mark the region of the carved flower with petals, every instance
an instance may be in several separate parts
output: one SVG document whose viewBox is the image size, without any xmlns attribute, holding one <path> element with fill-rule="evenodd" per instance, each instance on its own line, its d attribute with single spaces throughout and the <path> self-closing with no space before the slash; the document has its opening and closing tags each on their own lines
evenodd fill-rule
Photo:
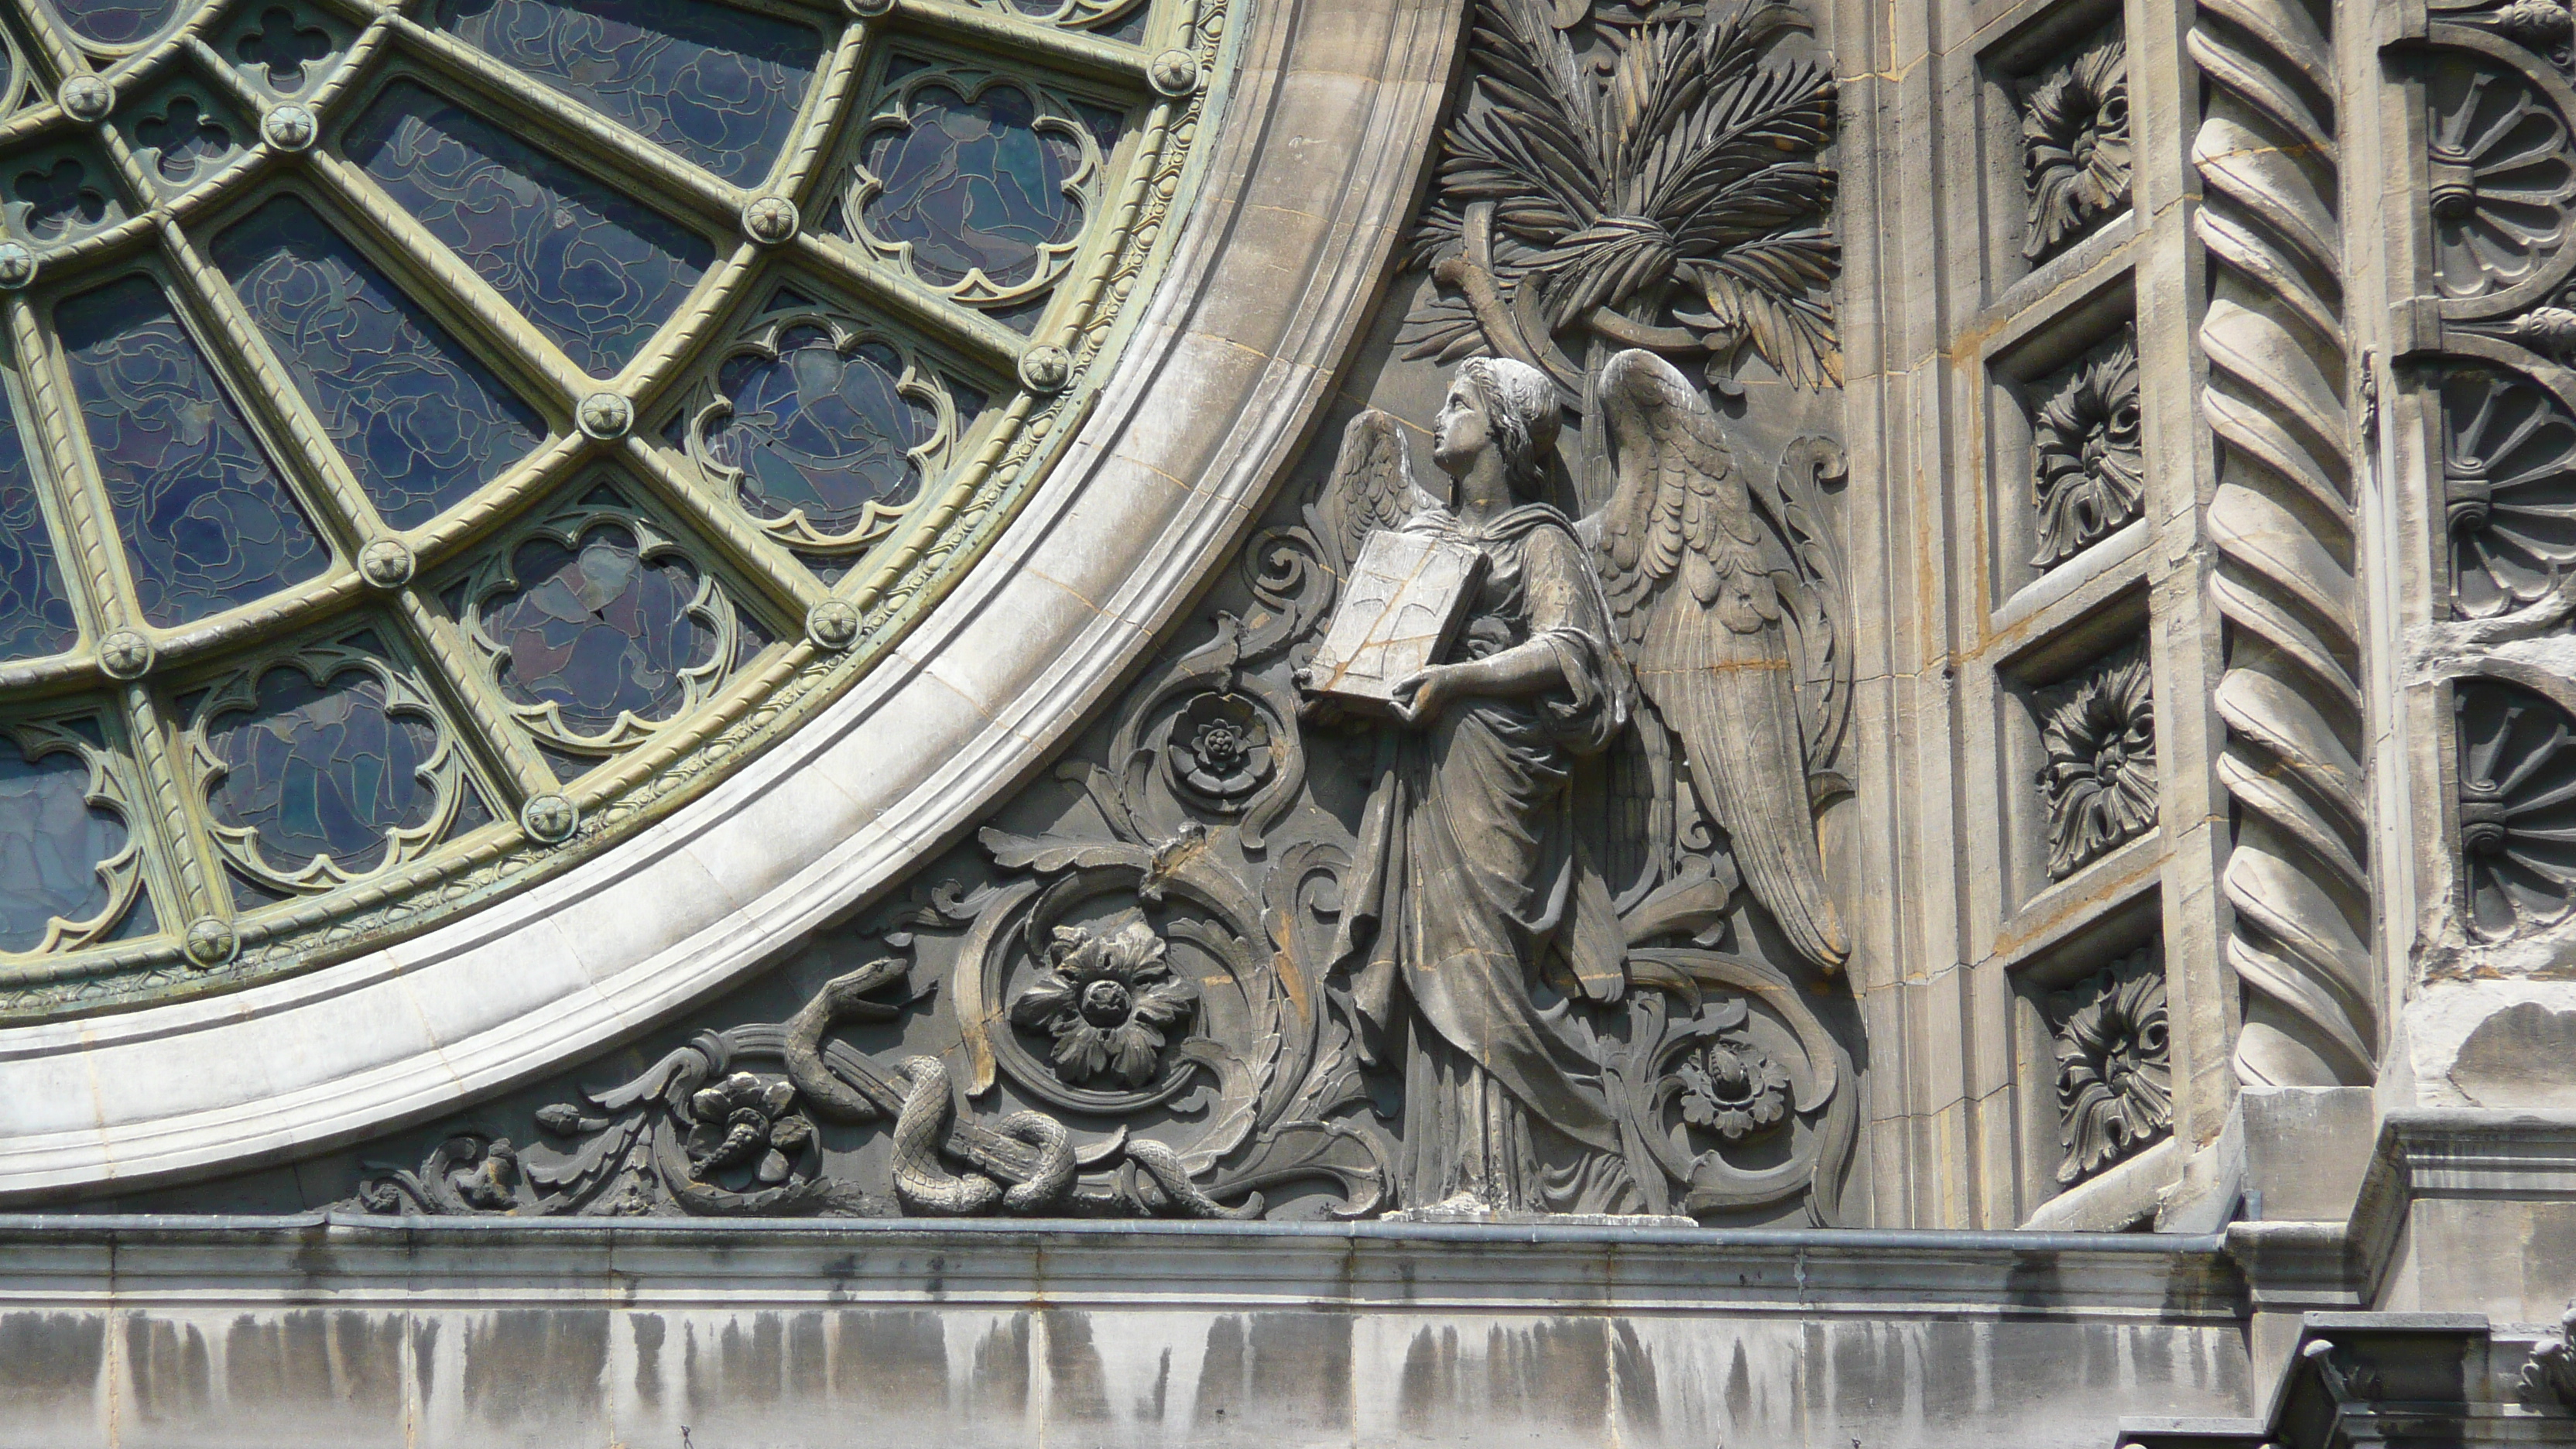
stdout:
<svg viewBox="0 0 2576 1449">
<path fill-rule="evenodd" d="M 689 1109 L 695 1119 L 686 1146 L 694 1177 L 702 1182 L 727 1169 L 751 1163 L 754 1178 L 763 1185 L 782 1183 L 791 1175 L 794 1158 L 814 1141 L 814 1130 L 809 1120 L 791 1110 L 795 1087 L 786 1081 L 769 1082 L 750 1072 L 737 1072 L 693 1094 Z"/>
<path fill-rule="evenodd" d="M 1190 700 L 1173 727 L 1170 749 L 1174 771 L 1190 790 L 1214 800 L 1231 801 L 1249 794 L 1270 777 L 1273 765 L 1272 737 L 1258 709 L 1250 700 L 1231 694 L 1203 693 Z"/>
<path fill-rule="evenodd" d="M 2143 466 L 2137 354 L 2133 336 L 2126 334 L 2039 385 L 2043 400 L 2033 424 L 2035 504 L 2039 512 L 2038 546 L 2031 563 L 2043 569 L 2054 566 L 2140 516 L 2143 497 Z"/>
<path fill-rule="evenodd" d="M 2151 674 L 2145 654 L 2133 644 L 2096 664 L 2071 683 L 2050 692 L 2043 717 L 2043 742 L 2047 763 L 2038 776 L 2048 808 L 2049 877 L 2061 879 L 2153 826 L 2157 812 L 2157 783 Z"/>
<path fill-rule="evenodd" d="M 1113 1076 L 1131 1089 L 1153 1080 L 1159 1070 L 1168 1034 L 1177 1036 L 1196 1006 L 1195 991 L 1168 969 L 1166 943 L 1137 919 L 1111 934 L 1098 935 L 1078 926 L 1056 926 L 1047 966 L 1011 1007 L 1011 1021 L 1023 1030 L 1048 1032 L 1054 1040 L 1052 1056 L 1059 1076 L 1074 1086 Z"/>
<path fill-rule="evenodd" d="M 2064 1015 L 2056 1033 L 2062 1142 L 2067 1154 L 2057 1173 L 2060 1182 L 2072 1183 L 2162 1137 L 2171 1127 L 2170 1078 L 2165 981 L 2152 947 L 2123 958 L 2082 987 L 2055 998 Z"/>
<path fill-rule="evenodd" d="M 2132 165 L 2128 118 L 2125 42 L 2107 30 L 2091 39 L 2078 52 L 2023 82 L 2022 130 L 2028 202 L 2024 256 L 2037 261 L 2128 199 Z"/>
<path fill-rule="evenodd" d="M 1713 1040 L 1675 1072 L 1683 1088 L 1680 1101 L 1685 1122 L 1712 1129 L 1730 1141 L 1737 1141 L 1780 1122 L 1785 1115 L 1790 1082 L 1787 1073 L 1765 1054 L 1745 1043 Z"/>
</svg>

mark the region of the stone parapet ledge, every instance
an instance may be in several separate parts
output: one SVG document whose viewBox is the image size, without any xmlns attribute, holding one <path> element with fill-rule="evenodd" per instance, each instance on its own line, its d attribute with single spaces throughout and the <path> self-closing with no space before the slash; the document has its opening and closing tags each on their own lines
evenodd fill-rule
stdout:
<svg viewBox="0 0 2576 1449">
<path fill-rule="evenodd" d="M 2003 1423 L 2023 1443 L 2081 1445 L 2120 1413 L 2242 1414 L 2251 1402 L 2238 1275 L 2216 1238 L 1907 1231 L 1727 1231 L 1512 1225 L 931 1221 L 394 1220 L 317 1214 L 286 1218 L 0 1218 L 0 1437 L 16 1446 L 133 1443 L 390 1444 L 688 1444 L 1295 1445 L 1809 1443 L 1989 1449 Z"/>
</svg>

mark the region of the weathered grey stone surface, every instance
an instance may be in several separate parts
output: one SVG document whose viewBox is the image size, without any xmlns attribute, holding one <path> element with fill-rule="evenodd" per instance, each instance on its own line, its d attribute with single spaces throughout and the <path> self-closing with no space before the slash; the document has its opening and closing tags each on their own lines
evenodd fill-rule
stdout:
<svg viewBox="0 0 2576 1449">
<path fill-rule="evenodd" d="M 1200 1228 L 454 1223 L 394 1228 L 362 1220 L 191 1225 L 125 1218 L 84 1225 L 0 1223 L 0 1379 L 14 1444 L 672 1444 L 871 1445 L 923 1442 L 1137 1445 L 1639 1444 L 1968 1445 L 1991 1441 L 1999 1419 L 2031 1446 L 2095 1445 L 2120 1413 L 2230 1411 L 2247 1400 L 2234 1273 L 2209 1240 L 1711 1234 L 1630 1229 Z"/>
<path fill-rule="evenodd" d="M 2115 1445 L 2576 1442 L 2576 267 L 2576 14 L 2564 0 L 1840 0 L 1657 7 L 1620 0 L 1272 0 L 1241 11 L 1226 115 L 1179 260 L 1052 483 L 886 674 L 655 838 L 465 925 L 235 997 L 0 1033 L 0 1200 L 43 1215 L 0 1223 L 0 1443 L 306 1442 Z M 1307 671 L 1374 536 L 1437 540 L 1460 572 L 1426 669 L 1352 708 Z"/>
</svg>

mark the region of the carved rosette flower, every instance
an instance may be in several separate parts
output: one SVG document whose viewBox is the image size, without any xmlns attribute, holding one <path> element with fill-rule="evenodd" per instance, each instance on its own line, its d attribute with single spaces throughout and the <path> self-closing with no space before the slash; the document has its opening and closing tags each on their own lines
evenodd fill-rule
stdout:
<svg viewBox="0 0 2576 1449">
<path fill-rule="evenodd" d="M 2158 809 L 2151 674 L 2145 653 L 2134 644 L 2112 654 L 2045 698 L 2042 734 L 2047 763 L 2038 776 L 2048 809 L 2049 876 L 2060 880 L 2153 826 Z"/>
<path fill-rule="evenodd" d="M 1715 1038 L 1681 1064 L 1675 1074 L 1682 1087 L 1680 1103 L 1685 1122 L 1712 1130 L 1730 1142 L 1740 1141 L 1784 1120 L 1791 1078 L 1766 1054 L 1747 1043 Z"/>
<path fill-rule="evenodd" d="M 1273 739 L 1258 707 L 1242 696 L 1209 692 L 1195 696 L 1185 706 L 1173 725 L 1169 749 L 1174 776 L 1191 792 L 1218 802 L 1234 802 L 1250 794 L 1269 778 L 1273 770 Z"/>
<path fill-rule="evenodd" d="M 2062 1144 L 2066 1154 L 2057 1174 L 2060 1183 L 2074 1183 L 2165 1135 L 2171 1127 L 2170 1074 L 2165 983 L 2156 951 L 2148 947 L 2120 960 L 2077 989 L 2054 998 L 2061 1015 L 2055 1036 Z"/>
<path fill-rule="evenodd" d="M 2138 365 L 2134 334 L 2126 333 L 2040 384 L 2041 401 L 2033 424 L 2035 505 L 2039 514 L 2037 547 L 2031 562 L 2042 569 L 2051 568 L 2141 515 L 2143 496 L 2143 468 Z"/>
<path fill-rule="evenodd" d="M 2485 57 L 2451 51 L 2452 60 L 2425 75 L 2428 160 L 2427 198 L 2432 219 L 2434 275 L 2442 296 L 2453 299 L 2477 297 L 2512 287 L 2535 275 L 2567 242 L 2570 207 L 2576 207 L 2576 162 L 2570 162 L 2568 123 L 2543 91 L 2527 77 Z"/>
<path fill-rule="evenodd" d="M 1047 1032 L 1054 1040 L 1052 1056 L 1058 1075 L 1074 1086 L 1113 1076 L 1132 1089 L 1154 1079 L 1161 1066 L 1168 1033 L 1176 1036 L 1196 1008 L 1195 991 L 1168 969 L 1166 943 L 1136 919 L 1113 933 L 1099 935 L 1078 926 L 1056 926 L 1047 966 L 1010 1008 L 1011 1022 L 1022 1030 Z"/>
<path fill-rule="evenodd" d="M 814 1142 L 813 1124 L 794 1110 L 795 1088 L 787 1081 L 767 1081 L 750 1072 L 737 1072 L 692 1094 L 689 1104 L 694 1121 L 685 1143 L 693 1177 L 704 1183 L 723 1171 L 750 1165 L 753 1178 L 764 1186 L 782 1183 L 791 1175 L 795 1158 Z"/>
<path fill-rule="evenodd" d="M 2022 132 L 2028 205 L 2024 255 L 2035 262 L 2127 201 L 2132 169 L 2124 38 L 2111 30 L 2094 35 L 2081 49 L 2022 82 Z"/>
<path fill-rule="evenodd" d="M 2576 718 L 2539 693 L 2494 679 L 2474 679 L 2457 684 L 2459 849 L 2469 925 L 2481 939 L 2500 940 L 2563 921 L 2576 906 Z"/>
</svg>

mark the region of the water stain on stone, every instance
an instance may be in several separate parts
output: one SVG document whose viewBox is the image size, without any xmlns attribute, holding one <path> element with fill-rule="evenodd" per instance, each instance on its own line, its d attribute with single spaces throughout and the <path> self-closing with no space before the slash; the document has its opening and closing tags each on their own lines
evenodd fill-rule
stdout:
<svg viewBox="0 0 2576 1449">
<path fill-rule="evenodd" d="M 1641 1342 L 1633 1323 L 1624 1319 L 1616 1321 L 1611 1346 L 1623 1433 L 1659 1434 L 1661 1426 L 1661 1397 L 1656 1363 L 1650 1350 Z M 1742 1372 L 1742 1349 L 1739 1343 L 1736 1356 L 1737 1372 Z"/>
<path fill-rule="evenodd" d="M 628 1320 L 635 1344 L 637 1358 L 634 1385 L 638 1403 L 648 1410 L 660 1408 L 663 1396 L 663 1381 L 661 1354 L 667 1338 L 667 1326 L 658 1313 L 630 1313 Z"/>
<path fill-rule="evenodd" d="M 1086 1313 L 1052 1309 L 1044 1315 L 1049 1393 L 1047 1410 L 1049 1425 L 1107 1425 L 1111 1418 L 1106 1399 L 1105 1371 Z"/>
<path fill-rule="evenodd" d="M 499 1309 L 466 1328 L 461 1390 L 467 1411 L 490 1424 L 559 1423 L 568 1426 L 594 1422 L 598 1417 L 608 1356 L 610 1320 L 608 1309 Z"/>
<path fill-rule="evenodd" d="M 204 1334 L 197 1326 L 135 1315 L 125 1321 L 126 1355 L 136 1415 L 141 1422 L 203 1422 L 211 1410 L 213 1389 L 209 1349 Z"/>
<path fill-rule="evenodd" d="M 1411 1432 L 1427 1432 L 1441 1419 L 1440 1410 L 1451 1399 L 1459 1347 L 1454 1327 L 1418 1329 L 1408 1347 L 1399 1377 L 1397 1413 L 1400 1425 Z"/>
<path fill-rule="evenodd" d="M 1015 1421 L 1026 1413 L 1031 1387 L 1030 1314 L 1014 1313 L 1005 1325 L 990 1330 L 976 1346 L 966 1397 L 968 1412 L 977 1419 L 1001 1418 Z"/>
<path fill-rule="evenodd" d="M 1524 1423 L 1551 1425 L 1593 1436 L 1607 1427 L 1611 1369 L 1607 1330 L 1599 1319 L 1557 1319 L 1528 1324 L 1496 1325 L 1487 1334 L 1486 1400 L 1497 1413 Z"/>
<path fill-rule="evenodd" d="M 845 1310 L 837 1313 L 830 1351 L 830 1380 L 836 1400 L 873 1406 L 889 1412 L 918 1413 L 926 1407 L 944 1412 L 950 1375 L 945 1334 L 940 1314 L 916 1310 Z"/>
</svg>

